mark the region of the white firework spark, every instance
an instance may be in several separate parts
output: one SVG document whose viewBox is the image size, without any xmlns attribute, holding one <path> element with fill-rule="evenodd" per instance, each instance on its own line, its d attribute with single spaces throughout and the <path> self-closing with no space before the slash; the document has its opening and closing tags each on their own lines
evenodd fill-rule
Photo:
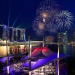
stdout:
<svg viewBox="0 0 75 75">
<path fill-rule="evenodd" d="M 56 25 L 58 29 L 64 29 L 62 30 L 70 29 L 72 27 L 73 23 L 73 17 L 72 13 L 66 10 L 67 11 L 60 11 L 59 13 L 55 14 L 54 18 L 55 20 L 55 25 Z"/>
</svg>

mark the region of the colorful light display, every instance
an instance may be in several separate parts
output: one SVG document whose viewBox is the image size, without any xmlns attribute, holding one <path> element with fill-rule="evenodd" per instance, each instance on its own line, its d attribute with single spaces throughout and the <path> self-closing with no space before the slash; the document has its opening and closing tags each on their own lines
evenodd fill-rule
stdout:
<svg viewBox="0 0 75 75">
<path fill-rule="evenodd" d="M 50 19 L 52 19 L 54 14 L 56 13 L 59 8 L 59 5 L 55 2 L 51 0 L 46 0 L 42 2 L 41 2 L 38 9 L 36 11 L 37 16 L 34 21 L 33 24 L 33 28 L 36 33 L 38 34 L 36 35 L 42 35 L 43 36 L 45 32 L 49 30 L 49 31 L 53 32 L 57 32 L 54 30 L 56 30 L 54 24 L 53 26 L 53 21 Z M 52 28 L 51 26 L 52 24 Z"/>
<path fill-rule="evenodd" d="M 31 61 L 31 70 L 35 70 L 36 68 L 40 68 L 40 72 L 44 72 L 46 74 L 47 73 L 48 74 L 48 73 L 53 73 L 54 72 L 56 73 L 56 69 L 53 67 L 50 66 L 51 64 L 50 63 L 52 61 L 57 58 L 57 53 L 54 52 L 49 49 L 47 47 L 44 47 L 44 48 L 37 48 L 33 50 L 33 52 L 31 53 L 31 56 L 32 58 L 34 57 L 34 58 L 37 58 L 37 60 L 35 59 L 34 61 Z M 25 67 L 28 67 L 29 65 L 28 61 L 27 62 L 21 62 L 21 61 L 18 63 L 17 64 L 12 64 L 12 65 L 10 65 L 10 70 L 12 71 L 10 73 L 12 72 L 15 71 L 15 72 L 20 72 L 20 71 L 29 72 L 27 70 L 24 70 L 25 69 Z M 22 61 L 26 59 L 28 59 L 28 56 L 23 57 L 23 59 L 21 59 Z M 64 55 L 63 54 L 60 54 L 60 58 L 64 57 Z M 43 58 L 40 58 L 40 54 L 42 55 Z M 6 57 L 4 61 L 8 59 Z M 39 58 L 37 56 L 39 56 Z M 45 56 L 44 58 L 43 56 Z M 43 68 L 42 66 L 44 66 Z M 36 53 L 36 54 L 35 53 Z M 3 59 L 2 59 L 3 60 Z M 36 61 L 35 60 L 36 60 Z M 49 63 L 49 64 L 48 64 Z"/>
</svg>

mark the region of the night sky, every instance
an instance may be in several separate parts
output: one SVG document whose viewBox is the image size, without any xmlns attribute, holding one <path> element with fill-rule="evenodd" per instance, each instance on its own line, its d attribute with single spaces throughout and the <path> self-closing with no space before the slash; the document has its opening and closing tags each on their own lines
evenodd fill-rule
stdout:
<svg viewBox="0 0 75 75">
<path fill-rule="evenodd" d="M 18 26 L 22 28 L 25 28 L 26 30 L 26 38 L 29 36 L 31 36 L 31 40 L 38 40 L 36 39 L 40 37 L 37 37 L 35 33 L 32 28 L 32 25 L 34 20 L 36 16 L 36 10 L 38 7 L 41 1 L 44 1 L 42 0 L 0 0 L 0 24 L 2 24 L 11 26 L 18 27 Z M 61 9 L 70 11 L 70 13 L 71 11 L 74 17 L 75 15 L 75 0 L 56 0 L 58 4 L 59 4 Z"/>
</svg>

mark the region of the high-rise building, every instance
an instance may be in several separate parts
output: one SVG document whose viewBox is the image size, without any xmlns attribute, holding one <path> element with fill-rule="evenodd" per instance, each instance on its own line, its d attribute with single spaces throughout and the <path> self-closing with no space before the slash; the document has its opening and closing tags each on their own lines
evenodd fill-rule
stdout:
<svg viewBox="0 0 75 75">
<path fill-rule="evenodd" d="M 3 25 L 3 34 L 2 39 L 5 40 L 6 40 L 6 36 L 8 40 L 9 38 L 9 27 L 5 25 L 4 27 Z"/>
<path fill-rule="evenodd" d="M 21 29 L 20 32 L 20 40 L 22 40 L 26 41 L 25 34 L 25 29 Z"/>
<path fill-rule="evenodd" d="M 61 33 L 58 33 L 57 38 L 58 38 L 58 42 L 61 42 L 61 37 L 62 37 Z"/>
<path fill-rule="evenodd" d="M 62 42 L 66 44 L 67 42 L 68 44 L 68 37 L 67 32 L 63 32 L 65 33 L 62 33 L 62 37 L 61 38 Z"/>
<path fill-rule="evenodd" d="M 14 31 L 15 31 L 13 27 L 12 29 L 12 41 L 14 41 Z"/>
</svg>

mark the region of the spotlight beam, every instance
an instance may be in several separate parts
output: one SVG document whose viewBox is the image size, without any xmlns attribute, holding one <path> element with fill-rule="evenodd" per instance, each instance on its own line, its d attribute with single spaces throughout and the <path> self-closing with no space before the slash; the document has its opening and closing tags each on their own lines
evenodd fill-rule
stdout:
<svg viewBox="0 0 75 75">
<path fill-rule="evenodd" d="M 8 27 L 10 23 L 10 11 L 9 9 L 8 20 Z"/>
<path fill-rule="evenodd" d="M 24 21 L 18 26 L 17 27 L 17 28 L 24 24 L 25 21 Z"/>
<path fill-rule="evenodd" d="M 16 18 L 12 26 L 13 28 L 19 18 L 22 12 L 22 10 Z"/>
<path fill-rule="evenodd" d="M 14 27 L 14 26 L 16 23 L 20 15 L 20 13 L 15 20 L 12 27 Z"/>
</svg>

